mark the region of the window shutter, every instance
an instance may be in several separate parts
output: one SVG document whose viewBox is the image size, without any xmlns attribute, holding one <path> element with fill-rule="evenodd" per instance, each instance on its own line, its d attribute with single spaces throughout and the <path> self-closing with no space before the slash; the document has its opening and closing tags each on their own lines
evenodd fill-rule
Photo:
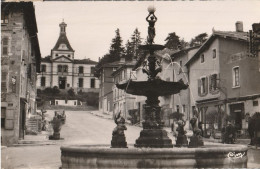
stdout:
<svg viewBox="0 0 260 169">
<path fill-rule="evenodd" d="M 201 79 L 198 79 L 198 95 L 201 96 Z"/>
<path fill-rule="evenodd" d="M 220 87 L 220 73 L 218 73 L 216 77 L 216 87 L 218 91 Z"/>
<path fill-rule="evenodd" d="M 206 77 L 205 80 L 205 95 L 207 95 L 208 91 L 208 77 Z"/>
<path fill-rule="evenodd" d="M 211 94 L 213 86 L 212 87 L 213 84 L 212 83 L 213 77 L 214 79 L 213 75 L 210 75 L 209 78 L 209 91 Z"/>
<path fill-rule="evenodd" d="M 31 78 L 31 73 L 32 69 L 30 68 L 32 68 L 31 64 L 28 64 L 27 71 L 27 75 L 30 80 Z"/>
</svg>

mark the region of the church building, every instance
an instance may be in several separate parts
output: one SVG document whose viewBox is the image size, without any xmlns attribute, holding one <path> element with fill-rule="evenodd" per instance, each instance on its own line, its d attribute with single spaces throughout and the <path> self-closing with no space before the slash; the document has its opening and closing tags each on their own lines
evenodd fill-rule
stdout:
<svg viewBox="0 0 260 169">
<path fill-rule="evenodd" d="M 62 90 L 68 90 L 72 88 L 76 93 L 80 91 L 85 92 L 99 92 L 99 80 L 94 76 L 94 72 L 95 66 L 98 63 L 89 59 L 74 59 L 74 54 L 75 52 L 71 46 L 66 35 L 66 29 L 67 25 L 64 21 L 60 25 L 60 34 L 58 39 L 54 47 L 51 51 L 51 55 L 44 58 L 42 58 L 41 67 L 41 73 L 38 74 L 37 79 L 37 88 L 42 90 L 48 87 L 52 88 L 55 86 Z"/>
</svg>

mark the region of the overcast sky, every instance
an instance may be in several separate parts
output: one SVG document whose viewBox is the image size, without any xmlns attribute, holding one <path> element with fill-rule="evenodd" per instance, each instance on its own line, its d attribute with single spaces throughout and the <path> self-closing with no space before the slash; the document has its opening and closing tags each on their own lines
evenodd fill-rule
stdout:
<svg viewBox="0 0 260 169">
<path fill-rule="evenodd" d="M 108 52 L 112 40 L 115 36 L 115 31 L 118 27 L 123 40 L 124 45 L 133 33 L 134 29 L 138 28 L 141 33 L 141 37 L 145 39 L 147 35 L 147 30 L 148 24 L 145 20 L 148 14 L 147 7 L 153 4 L 156 8 L 155 14 L 158 19 L 155 26 L 156 30 L 155 44 L 165 44 L 165 39 L 169 33 L 174 32 L 184 40 L 189 41 L 195 36 L 206 31 L 210 36 L 213 26 L 215 30 L 230 31 L 235 31 L 235 21 L 242 21 L 244 25 L 244 31 L 251 29 L 252 23 L 260 23 L 260 1 L 170 1 L 147 1 L 143 2 L 139 1 L 125 2 L 112 1 L 102 2 L 98 1 L 84 2 L 80 1 L 74 2 L 63 1 L 51 2 L 35 2 L 35 7 L 40 47 L 42 57 L 49 55 L 59 36 L 60 29 L 59 26 L 63 18 L 67 26 L 67 36 L 73 49 L 75 50 L 75 58 L 80 59 L 89 58 L 96 61 L 101 57 Z"/>
</svg>

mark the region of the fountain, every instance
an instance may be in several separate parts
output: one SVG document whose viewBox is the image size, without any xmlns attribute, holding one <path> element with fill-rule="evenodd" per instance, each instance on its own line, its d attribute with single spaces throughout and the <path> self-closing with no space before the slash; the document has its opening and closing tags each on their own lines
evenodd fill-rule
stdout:
<svg viewBox="0 0 260 169">
<path fill-rule="evenodd" d="M 148 44 L 139 46 L 142 49 L 150 52 L 146 62 L 143 63 L 143 72 L 148 75 L 148 81 L 134 81 L 130 80 L 124 83 L 116 84 L 117 88 L 123 89 L 130 94 L 143 96 L 147 97 L 145 109 L 145 114 L 142 131 L 140 132 L 140 136 L 133 145 L 126 144 L 124 132 L 126 128 L 124 125 L 124 120 L 119 113 L 115 119 L 117 126 L 114 130 L 112 138 L 111 145 L 89 145 L 61 146 L 61 153 L 62 169 L 77 168 L 77 169 L 90 168 L 194 168 L 223 167 L 227 168 L 234 167 L 243 168 L 247 167 L 247 147 L 240 145 L 225 145 L 221 144 L 205 145 L 199 135 L 199 131 L 197 127 L 197 119 L 195 116 L 192 122 L 193 128 L 193 135 L 189 144 L 183 130 L 185 124 L 180 120 L 180 129 L 182 132 L 178 137 L 176 147 L 173 147 L 172 140 L 167 136 L 167 132 L 163 128 L 164 124 L 160 117 L 161 108 L 157 97 L 175 94 L 189 87 L 181 80 L 177 82 L 170 82 L 161 80 L 157 75 L 162 69 L 159 61 L 157 61 L 155 51 L 165 49 L 163 45 L 154 44 L 155 30 L 155 25 L 157 18 L 154 13 L 156 8 L 150 6 L 148 9 L 149 15 L 145 18 L 149 24 L 147 40 Z M 184 147 L 185 148 L 177 148 L 177 147 Z"/>
</svg>

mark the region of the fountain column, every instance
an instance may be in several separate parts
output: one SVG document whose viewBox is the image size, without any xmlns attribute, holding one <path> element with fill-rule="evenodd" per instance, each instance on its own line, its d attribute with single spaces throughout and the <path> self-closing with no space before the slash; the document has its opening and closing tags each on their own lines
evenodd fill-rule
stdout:
<svg viewBox="0 0 260 169">
<path fill-rule="evenodd" d="M 161 111 L 161 107 L 159 105 L 158 94 L 152 93 L 146 94 L 147 98 L 145 108 L 144 106 L 145 111 L 145 115 L 143 125 L 143 129 L 140 133 L 140 137 L 136 141 L 135 147 L 143 147 L 164 148 L 168 148 L 173 147 L 172 140 L 167 136 L 167 132 L 163 128 L 164 123 L 161 121 L 161 117 L 160 115 Z M 148 62 L 148 69 L 143 70 L 148 76 L 148 81 L 151 83 L 156 83 L 156 75 L 161 71 L 161 67 L 157 63 L 157 59 L 154 53 L 157 50 L 161 50 L 166 47 L 162 45 L 158 45 L 154 44 L 155 30 L 154 26 L 156 21 L 157 21 L 157 17 L 154 15 L 155 9 L 154 7 L 148 7 L 149 14 L 146 19 L 149 24 L 148 30 L 147 45 L 141 45 L 139 49 L 147 50 L 149 51 Z"/>
</svg>

